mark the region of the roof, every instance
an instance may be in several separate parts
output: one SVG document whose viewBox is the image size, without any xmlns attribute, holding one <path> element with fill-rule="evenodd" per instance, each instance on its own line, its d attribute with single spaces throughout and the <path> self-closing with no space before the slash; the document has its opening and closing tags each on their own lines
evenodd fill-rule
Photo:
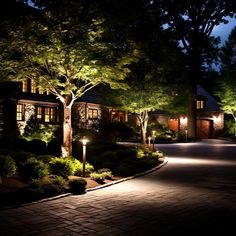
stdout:
<svg viewBox="0 0 236 236">
<path fill-rule="evenodd" d="M 220 111 L 220 108 L 218 104 L 216 99 L 201 86 L 199 84 L 197 87 L 197 95 L 203 96 L 203 97 L 207 98 L 206 101 L 206 111 Z"/>
</svg>

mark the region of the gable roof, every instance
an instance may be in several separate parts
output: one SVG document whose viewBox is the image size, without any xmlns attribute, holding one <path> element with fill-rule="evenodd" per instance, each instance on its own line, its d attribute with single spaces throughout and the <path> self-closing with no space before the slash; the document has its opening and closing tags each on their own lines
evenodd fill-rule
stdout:
<svg viewBox="0 0 236 236">
<path fill-rule="evenodd" d="M 206 98 L 206 111 L 220 111 L 220 106 L 218 104 L 217 100 L 209 93 L 201 86 L 199 84 L 197 87 L 197 94 L 198 96 L 202 96 Z"/>
</svg>

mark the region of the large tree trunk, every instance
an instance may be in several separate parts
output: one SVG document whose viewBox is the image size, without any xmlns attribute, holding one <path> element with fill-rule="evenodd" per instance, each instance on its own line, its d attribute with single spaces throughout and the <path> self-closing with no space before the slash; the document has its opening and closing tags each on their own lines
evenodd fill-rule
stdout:
<svg viewBox="0 0 236 236">
<path fill-rule="evenodd" d="M 201 74 L 201 50 L 198 45 L 198 44 L 197 36 L 195 40 L 197 40 L 194 44 L 193 49 L 190 54 L 190 71 L 189 86 L 188 107 L 188 138 L 196 139 L 197 137 L 197 116 L 196 109 L 197 91 L 197 87 Z"/>
<path fill-rule="evenodd" d="M 146 135 L 147 131 L 148 119 L 148 112 L 146 111 L 138 115 L 138 118 L 140 122 L 141 130 L 141 144 L 145 146 L 146 144 Z"/>
<path fill-rule="evenodd" d="M 63 106 L 64 115 L 63 126 L 63 145 L 61 146 L 62 156 L 65 157 L 72 156 L 72 136 L 71 113 L 71 106 L 66 106 L 64 103 Z"/>
</svg>

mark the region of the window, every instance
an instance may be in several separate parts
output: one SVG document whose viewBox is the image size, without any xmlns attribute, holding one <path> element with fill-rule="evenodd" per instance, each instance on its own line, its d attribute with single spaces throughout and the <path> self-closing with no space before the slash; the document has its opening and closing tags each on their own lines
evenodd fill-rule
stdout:
<svg viewBox="0 0 236 236">
<path fill-rule="evenodd" d="M 205 107 L 205 101 L 203 100 L 197 100 L 196 104 L 196 108 L 199 109 L 204 109 Z"/>
<path fill-rule="evenodd" d="M 24 117 L 24 108 L 23 104 L 17 104 L 16 113 L 16 120 L 18 121 L 22 121 Z"/>
<path fill-rule="evenodd" d="M 36 115 L 38 120 L 41 121 L 42 121 L 43 117 L 43 108 L 41 107 L 37 107 L 37 114 Z"/>
<path fill-rule="evenodd" d="M 22 81 L 22 92 L 27 92 L 27 80 L 23 80 L 25 81 Z"/>
<path fill-rule="evenodd" d="M 112 111 L 111 114 L 111 121 L 114 122 L 125 122 L 125 112 L 119 111 Z"/>
<path fill-rule="evenodd" d="M 44 89 L 43 88 L 39 88 L 38 91 L 39 94 L 44 94 Z"/>
<path fill-rule="evenodd" d="M 58 122 L 57 115 L 57 109 L 54 107 L 37 107 L 37 112 L 36 116 L 39 122 L 52 123 Z"/>
<path fill-rule="evenodd" d="M 36 93 L 36 89 L 37 91 L 36 87 L 36 83 L 34 79 L 31 79 L 31 93 Z"/>
<path fill-rule="evenodd" d="M 91 119 L 98 119 L 98 110 L 96 109 L 89 109 L 88 112 L 88 118 Z"/>
</svg>

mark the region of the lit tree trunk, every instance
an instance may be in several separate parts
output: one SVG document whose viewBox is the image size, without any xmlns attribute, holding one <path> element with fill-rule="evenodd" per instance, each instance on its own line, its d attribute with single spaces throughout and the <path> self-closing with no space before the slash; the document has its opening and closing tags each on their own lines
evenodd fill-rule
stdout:
<svg viewBox="0 0 236 236">
<path fill-rule="evenodd" d="M 146 135 L 147 131 L 148 119 L 148 112 L 146 111 L 143 112 L 138 115 L 138 120 L 140 121 L 141 131 L 141 144 L 145 146 L 146 144 Z"/>
<path fill-rule="evenodd" d="M 72 128 L 71 115 L 71 111 L 72 105 L 74 101 L 71 97 L 72 96 L 66 96 L 63 100 L 63 143 L 61 147 L 62 155 L 64 157 L 72 156 Z"/>
</svg>

